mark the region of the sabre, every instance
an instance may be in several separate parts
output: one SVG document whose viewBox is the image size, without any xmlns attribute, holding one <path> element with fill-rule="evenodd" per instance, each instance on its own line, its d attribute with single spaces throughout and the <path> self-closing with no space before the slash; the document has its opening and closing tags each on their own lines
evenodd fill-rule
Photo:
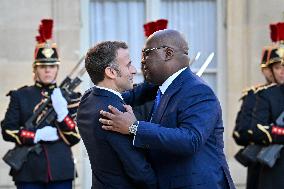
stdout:
<svg viewBox="0 0 284 189">
<path fill-rule="evenodd" d="M 191 66 L 193 62 L 197 61 L 199 58 L 201 54 L 200 52 L 197 52 L 196 56 L 194 57 L 195 58 L 190 61 L 188 66 Z"/>
<path fill-rule="evenodd" d="M 204 63 L 196 74 L 197 76 L 201 77 L 203 73 L 212 60 L 214 56 L 214 52 L 212 52 L 205 61 Z"/>
</svg>

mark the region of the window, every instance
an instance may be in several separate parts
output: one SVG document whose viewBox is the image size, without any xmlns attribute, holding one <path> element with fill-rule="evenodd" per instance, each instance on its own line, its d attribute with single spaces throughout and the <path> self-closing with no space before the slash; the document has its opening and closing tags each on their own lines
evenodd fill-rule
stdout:
<svg viewBox="0 0 284 189">
<path fill-rule="evenodd" d="M 216 36 L 217 28 L 216 1 L 210 0 L 162 0 L 161 7 L 161 17 L 169 20 L 168 28 L 176 29 L 184 34 L 187 41 L 189 41 L 189 53 L 191 60 L 200 50 L 201 55 L 198 61 L 194 63 L 191 67 L 193 72 L 197 72 L 211 52 L 215 52 L 215 56 L 203 74 L 203 78 L 216 92 L 217 88 L 217 59 L 216 55 L 217 49 L 217 43 Z"/>
<path fill-rule="evenodd" d="M 119 40 L 127 42 L 129 46 L 131 58 L 133 64 L 137 69 L 140 73 L 141 55 L 141 51 L 143 47 L 145 39 L 144 34 L 143 24 L 145 23 L 145 6 L 143 0 L 116 0 L 118 1 L 110 0 L 92 0 L 90 3 L 90 35 L 91 47 L 98 42 L 105 40 Z M 140 77 L 135 77 L 137 83 L 142 80 L 141 74 Z"/>
</svg>

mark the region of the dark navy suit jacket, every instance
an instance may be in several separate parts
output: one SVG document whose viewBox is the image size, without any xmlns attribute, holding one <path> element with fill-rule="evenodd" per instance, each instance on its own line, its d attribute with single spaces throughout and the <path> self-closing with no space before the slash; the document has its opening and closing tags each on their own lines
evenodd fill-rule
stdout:
<svg viewBox="0 0 284 189">
<path fill-rule="evenodd" d="M 211 89 L 198 77 L 189 70 L 191 69 L 186 69 L 176 78 L 163 95 L 157 111 L 153 116 L 152 123 L 141 121 L 139 124 L 137 134 L 134 141 L 134 146 L 149 150 L 149 160 L 157 175 L 159 188 L 164 189 L 214 189 L 235 188 L 228 169 L 223 150 L 223 135 L 224 129 L 222 123 L 221 110 L 219 102 Z M 126 98 L 123 99 L 128 103 L 133 103 Z"/>
<path fill-rule="evenodd" d="M 82 137 L 83 141 L 88 153 L 91 165 L 93 178 L 93 184 L 92 188 L 99 189 L 152 189 L 156 188 L 156 183 L 157 181 L 154 172 L 149 164 L 146 160 L 143 151 L 135 148 L 133 145 L 133 137 L 127 135 L 123 135 L 115 132 L 106 131 L 102 129 L 102 125 L 99 121 L 100 116 L 99 111 L 102 110 L 108 111 L 108 105 L 111 105 L 117 108 L 121 111 L 125 111 L 123 106 L 124 102 L 116 95 L 108 91 L 94 87 L 92 89 L 85 93 L 81 100 L 78 112 L 77 119 L 79 131 Z"/>
</svg>

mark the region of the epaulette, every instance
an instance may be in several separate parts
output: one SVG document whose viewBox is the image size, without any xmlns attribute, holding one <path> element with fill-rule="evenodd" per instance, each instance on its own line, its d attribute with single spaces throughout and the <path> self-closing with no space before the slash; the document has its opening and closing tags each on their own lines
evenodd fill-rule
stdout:
<svg viewBox="0 0 284 189">
<path fill-rule="evenodd" d="M 245 88 L 242 92 L 242 96 L 241 96 L 240 100 L 244 98 L 244 97 L 248 95 L 249 91 L 253 91 L 255 93 L 256 90 L 257 92 L 257 89 L 266 85 L 267 84 L 257 84 L 259 85 L 255 85 L 250 87 Z"/>
<path fill-rule="evenodd" d="M 17 89 L 10 90 L 6 95 L 6 96 L 10 96 L 12 92 L 22 89 L 28 87 L 26 84 L 25 86 L 23 86 Z"/>
<path fill-rule="evenodd" d="M 246 88 L 242 90 L 242 95 L 240 99 L 241 99 L 248 95 L 249 91 L 253 89 L 250 87 L 248 88 Z"/>
<path fill-rule="evenodd" d="M 256 91 L 254 91 L 255 94 L 259 92 L 269 88 L 277 85 L 277 83 L 270 83 L 272 84 L 261 86 L 263 87 L 259 87 Z"/>
</svg>

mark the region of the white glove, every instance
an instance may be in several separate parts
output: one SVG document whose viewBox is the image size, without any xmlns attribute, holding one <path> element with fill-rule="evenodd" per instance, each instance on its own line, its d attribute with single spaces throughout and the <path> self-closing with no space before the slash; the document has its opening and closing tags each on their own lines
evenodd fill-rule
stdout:
<svg viewBox="0 0 284 189">
<path fill-rule="evenodd" d="M 66 99 L 63 96 L 61 92 L 60 88 L 55 88 L 53 91 L 53 93 L 51 95 L 52 104 L 54 109 L 57 114 L 57 120 L 58 122 L 62 122 L 67 115 L 68 114 L 67 103 Z"/>
<path fill-rule="evenodd" d="M 40 141 L 55 141 L 59 139 L 57 132 L 57 129 L 53 127 L 49 126 L 46 126 L 40 129 L 37 129 L 35 135 L 34 139 L 34 143 L 36 143 Z"/>
</svg>

